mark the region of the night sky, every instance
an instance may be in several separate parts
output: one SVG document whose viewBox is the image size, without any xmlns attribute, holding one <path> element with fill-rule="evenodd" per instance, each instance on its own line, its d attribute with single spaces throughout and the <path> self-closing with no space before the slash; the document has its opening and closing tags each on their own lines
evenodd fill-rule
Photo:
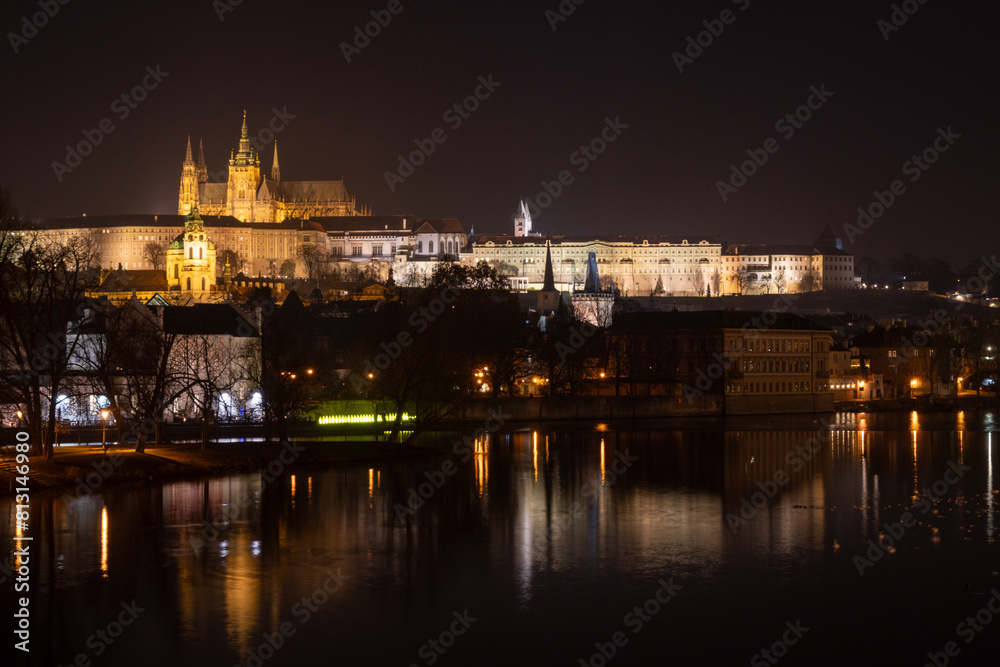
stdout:
<svg viewBox="0 0 1000 667">
<path fill-rule="evenodd" d="M 401 11 L 348 63 L 342 48 L 388 1 L 318 3 L 209 0 L 194 2 L 68 2 L 26 41 L 22 18 L 40 12 L 38 0 L 11 0 L 2 7 L 3 140 L 0 175 L 22 212 L 38 217 L 127 213 L 175 213 L 186 135 L 203 138 L 210 172 L 221 172 L 238 140 L 243 108 L 252 135 L 272 121 L 275 109 L 294 115 L 278 135 L 283 180 L 345 179 L 348 190 L 376 213 L 458 218 L 478 233 L 508 233 L 519 196 L 533 198 L 565 169 L 572 180 L 535 219 L 536 230 L 558 234 L 624 234 L 717 235 L 729 242 L 810 243 L 827 222 L 840 232 L 898 178 L 905 190 L 873 225 L 845 249 L 884 258 L 906 252 L 942 257 L 958 265 L 996 247 L 998 132 L 997 6 L 993 2 L 908 1 L 906 23 L 891 31 L 892 2 L 764 2 L 760 0 L 636 3 L 587 0 L 556 22 L 559 2 L 440 3 L 400 0 Z M 724 202 L 717 185 L 771 137 L 778 150 Z M 445 139 L 413 174 L 390 190 L 385 175 L 439 127 Z M 76 145 L 106 117 L 115 128 L 71 171 L 56 175 L 53 162 L 66 163 L 66 144 Z M 808 101 L 813 87 L 832 93 L 793 134 L 776 123 Z M 954 134 L 934 164 L 904 173 L 904 163 L 934 144 L 941 128 Z M 478 90 L 480 76 L 500 83 L 466 119 L 446 111 Z M 679 72 L 674 52 L 683 53 L 708 23 L 721 33 Z M 622 124 L 603 153 L 590 160 L 575 152 L 602 134 L 609 118 Z M 134 109 L 115 101 L 145 79 L 154 86 Z M 272 147 L 262 151 L 263 170 L 270 172 Z M 169 73 L 157 84 L 146 71 Z"/>
</svg>

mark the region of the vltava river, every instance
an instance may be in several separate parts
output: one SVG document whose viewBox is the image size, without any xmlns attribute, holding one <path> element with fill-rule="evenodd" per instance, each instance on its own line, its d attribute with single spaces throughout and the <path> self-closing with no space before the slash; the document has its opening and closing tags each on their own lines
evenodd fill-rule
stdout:
<svg viewBox="0 0 1000 667">
<path fill-rule="evenodd" d="M 994 412 L 950 414 L 898 414 L 779 417 L 648 425 L 540 424 L 464 442 L 453 456 L 300 470 L 268 482 L 257 474 L 112 489 L 81 498 L 35 493 L 32 499 L 31 656 L 14 651 L 8 630 L 3 651 L 19 664 L 140 666 L 381 665 L 923 665 L 933 656 L 954 665 L 996 664 L 1000 623 L 1000 563 L 997 543 Z M 4 499 L 2 557 L 12 563 L 15 508 Z M 14 578 L 7 576 L 0 591 L 2 609 L 15 609 Z M 464 435 L 437 433 L 427 439 L 448 446 Z"/>
</svg>

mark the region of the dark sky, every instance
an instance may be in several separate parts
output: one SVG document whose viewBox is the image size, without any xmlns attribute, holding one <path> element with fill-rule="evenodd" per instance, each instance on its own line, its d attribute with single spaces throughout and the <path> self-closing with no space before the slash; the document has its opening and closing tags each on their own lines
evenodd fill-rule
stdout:
<svg viewBox="0 0 1000 667">
<path fill-rule="evenodd" d="M 270 122 L 276 108 L 295 116 L 277 135 L 284 180 L 345 179 L 348 190 L 377 213 L 456 217 L 479 233 L 507 233 L 519 196 L 534 197 L 566 169 L 574 179 L 535 220 L 536 230 L 560 234 L 714 234 L 733 242 L 810 242 L 827 222 L 840 231 L 898 178 L 907 189 L 848 249 L 882 258 L 905 252 L 941 256 L 957 265 L 997 247 L 998 103 L 997 7 L 991 2 L 908 1 L 917 11 L 885 40 L 877 22 L 893 15 L 892 2 L 764 2 L 760 0 L 634 3 L 587 0 L 553 30 L 545 11 L 558 11 L 559 2 L 409 2 L 348 64 L 340 46 L 389 2 L 211 2 L 69 2 L 27 41 L 11 36 L 24 30 L 22 18 L 40 11 L 38 0 L 9 0 L 2 9 L 3 142 L 0 176 L 22 211 L 35 216 L 128 213 L 174 213 L 186 134 L 204 139 L 210 172 L 222 170 L 237 140 L 244 107 L 252 134 Z M 724 203 L 716 183 L 772 137 L 779 149 Z M 384 175 L 438 127 L 448 139 L 392 192 Z M 728 8 L 732 22 L 680 73 L 672 56 Z M 56 176 L 53 165 L 107 117 L 115 127 L 73 171 Z M 949 127 L 960 136 L 914 183 L 903 165 Z M 500 84 L 457 129 L 442 115 L 490 76 Z M 775 123 L 807 102 L 813 85 L 833 93 L 790 138 Z M 600 136 L 608 117 L 628 125 L 586 169 L 577 149 Z M 168 74 L 133 110 L 113 102 L 157 67 Z M 265 147 L 261 161 L 269 172 L 273 149 Z"/>
</svg>

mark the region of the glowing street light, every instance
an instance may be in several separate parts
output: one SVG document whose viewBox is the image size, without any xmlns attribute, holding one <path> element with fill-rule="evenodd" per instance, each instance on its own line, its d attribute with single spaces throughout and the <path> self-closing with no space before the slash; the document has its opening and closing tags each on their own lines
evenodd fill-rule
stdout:
<svg viewBox="0 0 1000 667">
<path fill-rule="evenodd" d="M 109 414 L 109 410 L 103 410 L 100 413 L 103 421 L 102 434 L 102 445 L 105 455 L 107 450 L 106 435 L 106 427 L 107 421 Z"/>
</svg>

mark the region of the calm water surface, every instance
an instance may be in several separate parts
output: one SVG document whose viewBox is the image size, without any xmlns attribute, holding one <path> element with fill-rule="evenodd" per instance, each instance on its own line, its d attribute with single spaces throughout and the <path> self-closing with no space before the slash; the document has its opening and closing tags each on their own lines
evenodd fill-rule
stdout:
<svg viewBox="0 0 1000 667">
<path fill-rule="evenodd" d="M 81 655 L 95 665 L 605 665 L 770 665 L 763 655 L 786 665 L 922 665 L 953 640 L 958 651 L 952 665 L 998 664 L 1000 615 L 980 613 L 977 630 L 960 623 L 984 609 L 999 585 L 995 413 L 951 414 L 838 415 L 828 426 L 812 416 L 757 418 L 641 428 L 631 426 L 546 424 L 494 434 L 451 457 L 297 470 L 268 484 L 257 473 L 117 489 L 77 499 L 35 493 L 32 499 L 32 651 L 27 661 L 6 642 L 1 652 L 29 665 L 69 665 Z M 14 507 L 2 500 L 2 558 L 13 554 Z M 10 578 L 0 592 L 4 611 L 15 607 Z M 910 510 L 915 526 L 891 529 Z M 462 434 L 441 434 L 427 438 L 449 444 Z M 810 439 L 818 437 L 819 451 L 808 457 Z"/>
</svg>

